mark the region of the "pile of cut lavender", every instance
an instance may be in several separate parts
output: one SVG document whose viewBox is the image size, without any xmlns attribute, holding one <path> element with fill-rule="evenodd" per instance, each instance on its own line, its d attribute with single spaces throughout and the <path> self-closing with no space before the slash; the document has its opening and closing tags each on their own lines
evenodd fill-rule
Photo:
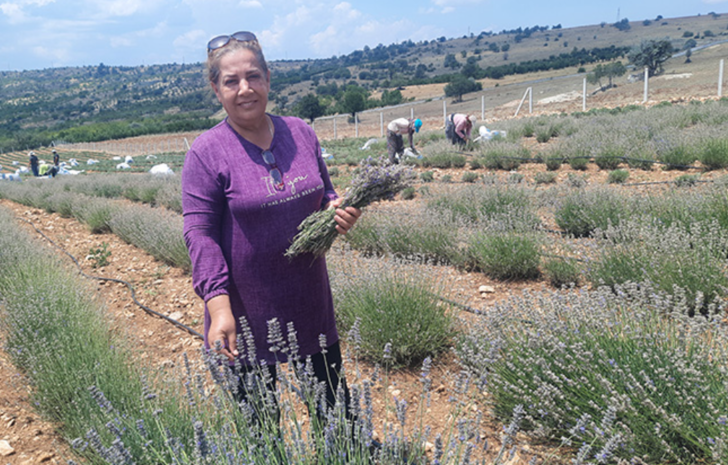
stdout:
<svg viewBox="0 0 728 465">
<path fill-rule="evenodd" d="M 409 186 L 415 178 L 415 174 L 411 168 L 402 164 L 391 164 L 384 158 L 374 159 L 370 157 L 361 161 L 358 168 L 353 173 L 351 185 L 347 191 L 339 208 L 351 206 L 361 209 L 376 201 L 391 199 L 399 192 Z M 291 245 L 284 255 L 290 259 L 304 253 L 311 253 L 318 257 L 324 255 L 330 248 L 338 234 L 335 228 L 335 209 L 329 209 L 322 211 L 317 211 L 307 217 L 298 227 L 299 233 L 295 236 Z"/>
</svg>

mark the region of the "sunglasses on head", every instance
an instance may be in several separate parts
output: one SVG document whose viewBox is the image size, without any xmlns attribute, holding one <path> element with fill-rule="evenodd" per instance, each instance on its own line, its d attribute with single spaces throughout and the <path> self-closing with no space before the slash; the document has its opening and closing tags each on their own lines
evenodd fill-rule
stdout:
<svg viewBox="0 0 728 465">
<path fill-rule="evenodd" d="M 244 31 L 240 31 L 230 35 L 221 35 L 214 38 L 209 41 L 207 45 L 207 52 L 209 53 L 226 45 L 233 39 L 243 42 L 244 41 L 257 41 L 256 36 L 252 32 Z"/>
<path fill-rule="evenodd" d="M 280 191 L 284 190 L 284 183 L 282 177 L 281 171 L 277 166 L 276 161 L 274 156 L 270 150 L 266 150 L 262 152 L 262 154 L 264 160 L 271 168 L 269 172 L 271 179 L 276 190 Z"/>
</svg>

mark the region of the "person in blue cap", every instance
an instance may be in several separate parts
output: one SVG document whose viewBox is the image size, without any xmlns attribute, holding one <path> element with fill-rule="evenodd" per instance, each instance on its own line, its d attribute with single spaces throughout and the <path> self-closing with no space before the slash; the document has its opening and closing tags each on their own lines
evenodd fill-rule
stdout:
<svg viewBox="0 0 728 465">
<path fill-rule="evenodd" d="M 422 126 L 422 121 L 419 119 L 398 118 L 390 122 L 387 127 L 387 145 L 389 161 L 394 164 L 399 163 L 401 157 L 404 153 L 404 148 L 403 135 L 408 134 L 409 145 L 413 152 L 417 153 L 413 143 L 413 134 L 419 131 Z"/>
</svg>

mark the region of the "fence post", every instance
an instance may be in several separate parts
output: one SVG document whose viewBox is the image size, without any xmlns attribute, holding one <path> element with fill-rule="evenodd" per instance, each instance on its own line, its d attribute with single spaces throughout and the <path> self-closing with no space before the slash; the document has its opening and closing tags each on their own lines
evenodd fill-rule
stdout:
<svg viewBox="0 0 728 465">
<path fill-rule="evenodd" d="M 414 117 L 414 108 L 412 105 L 411 110 L 411 119 L 415 118 Z"/>
<path fill-rule="evenodd" d="M 529 87 L 529 114 L 532 114 L 533 98 L 533 94 L 532 87 Z"/>
<path fill-rule="evenodd" d="M 527 96 L 529 97 L 529 110 L 531 106 L 531 102 L 532 88 L 528 87 L 525 92 L 523 97 L 520 102 L 514 115 L 514 117 L 517 116 Z"/>
<path fill-rule="evenodd" d="M 648 67 L 644 67 L 644 90 L 643 103 L 647 102 L 648 98 L 648 91 L 649 83 L 648 85 L 649 79 L 649 71 Z"/>
<path fill-rule="evenodd" d="M 337 129 L 336 120 L 336 116 L 334 116 L 333 121 L 334 136 L 334 140 L 338 139 L 337 138 Z"/>
<path fill-rule="evenodd" d="M 358 116 L 355 112 L 354 116 L 355 124 L 355 137 L 359 138 L 359 129 L 358 120 Z"/>
<path fill-rule="evenodd" d="M 587 80 L 585 77 L 583 80 L 583 92 L 582 107 L 582 111 L 586 112 L 586 106 L 587 86 Z"/>
<path fill-rule="evenodd" d="M 722 97 L 722 89 L 723 79 L 724 63 L 724 59 L 720 59 L 719 69 L 718 90 L 718 98 Z"/>
</svg>

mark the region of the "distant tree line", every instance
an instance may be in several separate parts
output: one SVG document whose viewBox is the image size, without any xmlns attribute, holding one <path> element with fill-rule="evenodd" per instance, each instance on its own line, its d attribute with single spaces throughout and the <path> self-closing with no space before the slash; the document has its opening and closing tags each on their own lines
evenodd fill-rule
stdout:
<svg viewBox="0 0 728 465">
<path fill-rule="evenodd" d="M 144 135 L 200 130 L 208 129 L 219 121 L 201 117 L 195 118 L 188 115 L 174 115 L 145 118 L 139 118 L 130 120 L 90 122 L 86 124 L 76 125 L 70 125 L 66 128 L 55 130 L 40 128 L 34 128 L 15 131 L 0 130 L 0 149 L 4 152 L 31 149 L 46 146 L 50 146 L 53 141 L 61 140 L 71 143 L 113 140 Z"/>
</svg>

